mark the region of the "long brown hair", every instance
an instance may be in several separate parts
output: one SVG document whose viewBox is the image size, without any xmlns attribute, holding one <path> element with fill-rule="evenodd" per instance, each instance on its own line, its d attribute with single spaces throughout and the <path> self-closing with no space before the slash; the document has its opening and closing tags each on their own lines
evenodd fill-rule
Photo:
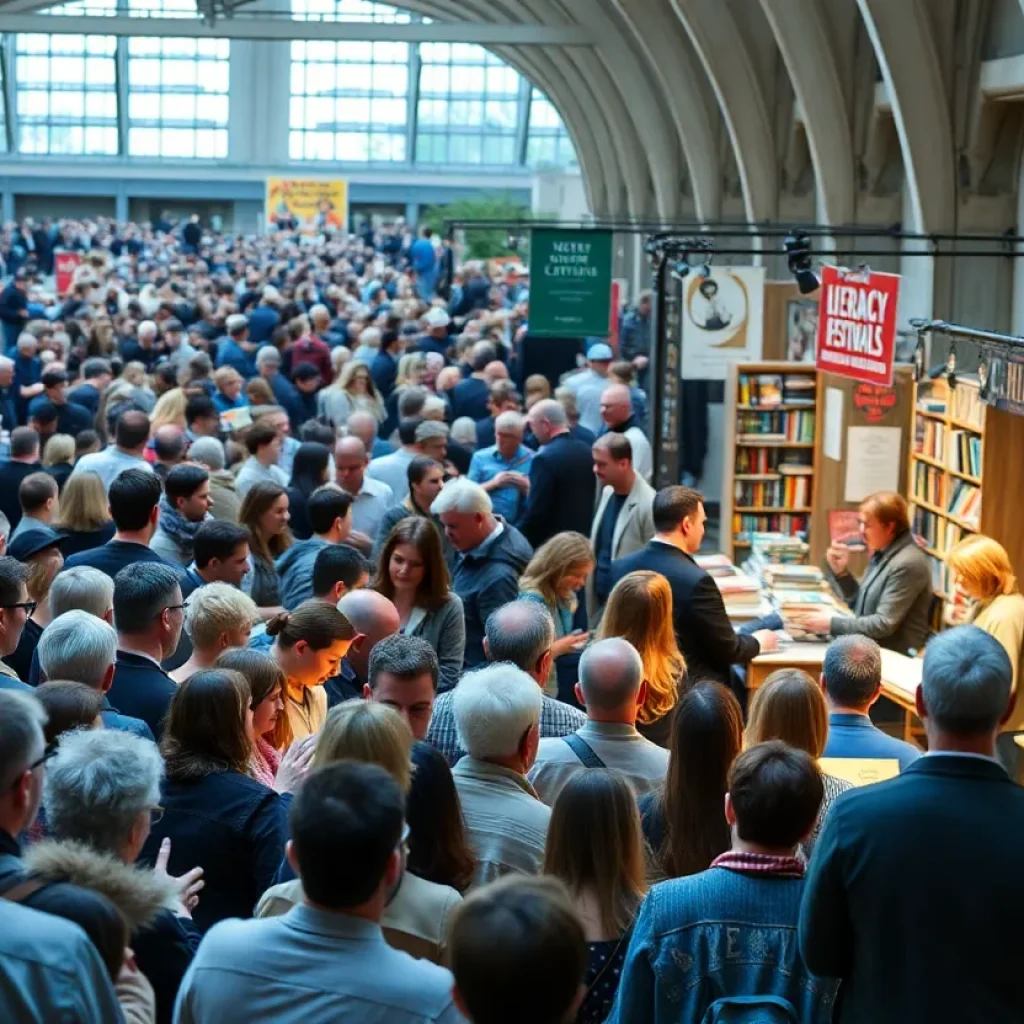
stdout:
<svg viewBox="0 0 1024 1024">
<path fill-rule="evenodd" d="M 695 686 L 681 698 L 674 717 L 668 770 L 660 801 L 665 817 L 665 838 L 658 855 L 662 869 L 671 878 L 705 871 L 716 857 L 730 848 L 732 836 L 724 815 L 724 800 L 729 769 L 742 747 L 742 712 L 736 697 L 725 687 L 715 682 L 704 682 Z"/>
<path fill-rule="evenodd" d="M 165 761 L 167 777 L 180 781 L 193 781 L 212 774 L 229 771 L 247 775 L 252 752 L 252 743 L 246 731 L 246 715 L 251 699 L 248 681 L 241 673 L 224 669 L 209 669 L 194 673 L 179 686 L 171 701 L 160 749 Z"/>
<path fill-rule="evenodd" d="M 619 773 L 603 769 L 591 769 L 578 774 L 569 780 L 555 800 L 548 829 L 545 854 L 544 873 L 556 876 L 566 884 L 575 900 L 586 892 L 596 896 L 603 930 L 610 936 L 620 936 L 629 926 L 644 895 L 645 875 L 642 833 L 635 795 L 628 781 Z"/>
<path fill-rule="evenodd" d="M 398 545 L 407 544 L 414 546 L 424 563 L 424 577 L 415 595 L 415 604 L 429 611 L 436 610 L 448 600 L 450 593 L 450 577 L 444 557 L 440 534 L 433 520 L 420 516 L 409 516 L 399 521 L 392 529 L 381 550 L 373 588 L 389 600 L 393 600 L 396 591 L 389 570 L 391 556 Z"/>
<path fill-rule="evenodd" d="M 241 504 L 239 512 L 239 523 L 247 528 L 250 534 L 250 545 L 253 553 L 264 561 L 271 563 L 293 544 L 293 536 L 287 524 L 281 534 L 270 537 L 265 535 L 259 525 L 262 517 L 281 496 L 286 494 L 285 489 L 272 481 L 258 481 L 251 486 Z"/>
<path fill-rule="evenodd" d="M 254 710 L 279 686 L 283 701 L 287 694 L 285 673 L 269 654 L 249 648 L 231 648 L 218 655 L 214 668 L 234 671 L 245 677 L 250 689 L 250 707 Z M 273 730 L 264 736 L 276 750 L 284 749 L 292 743 L 293 736 L 287 714 L 282 711 Z"/>
<path fill-rule="evenodd" d="M 558 608 L 562 603 L 562 599 L 558 594 L 556 588 L 562 577 L 570 570 L 576 567 L 595 563 L 594 553 L 588 538 L 574 531 L 567 531 L 555 535 L 538 548 L 526 567 L 520 580 L 519 589 L 523 592 L 533 592 L 539 594 L 550 608 Z M 575 598 L 568 605 L 575 611 Z"/>
<path fill-rule="evenodd" d="M 749 708 L 745 744 L 750 747 L 766 741 L 778 739 L 790 746 L 804 751 L 816 759 L 822 756 L 828 737 L 828 710 L 821 688 L 807 673 L 795 668 L 777 670 L 770 674 L 755 692 Z"/>
<path fill-rule="evenodd" d="M 677 644 L 673 622 L 672 592 L 666 578 L 652 571 L 636 571 L 625 576 L 616 583 L 610 595 L 600 623 L 597 639 L 620 637 L 630 642 L 640 654 L 647 687 L 647 696 L 637 715 L 639 723 L 648 724 L 657 721 L 672 710 L 678 699 L 681 679 L 686 671 L 686 664 Z"/>
</svg>

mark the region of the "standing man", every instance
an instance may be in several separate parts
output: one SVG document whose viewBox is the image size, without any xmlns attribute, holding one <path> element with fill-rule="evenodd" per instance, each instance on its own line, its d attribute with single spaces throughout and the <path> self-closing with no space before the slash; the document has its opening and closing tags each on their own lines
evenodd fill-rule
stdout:
<svg viewBox="0 0 1024 1024">
<path fill-rule="evenodd" d="M 362 695 L 365 700 L 390 706 L 406 720 L 415 739 L 426 740 L 439 679 L 439 663 L 436 653 L 429 643 L 421 637 L 404 635 L 396 633 L 377 642 L 370 652 L 367 676 Z"/>
<path fill-rule="evenodd" d="M 43 371 L 41 378 L 44 392 L 29 403 L 29 417 L 33 415 L 37 407 L 48 401 L 57 411 L 57 431 L 74 437 L 79 432 L 92 427 L 93 418 L 88 409 L 68 400 L 67 391 L 68 375 L 63 368 L 48 368 Z"/>
<path fill-rule="evenodd" d="M 189 463 L 173 467 L 166 476 L 164 494 L 160 500 L 158 526 L 149 546 L 170 563 L 187 567 L 193 562 L 195 538 L 202 525 L 210 516 L 211 503 L 209 473 L 200 465 Z"/>
<path fill-rule="evenodd" d="M 17 389 L 15 385 L 15 365 L 14 360 L 5 356 L 0 356 L 0 424 L 3 430 L 12 431 L 16 428 L 18 422 L 17 415 Z"/>
<path fill-rule="evenodd" d="M 465 416 L 475 421 L 487 418 L 489 409 L 490 384 L 485 373 L 485 368 L 496 359 L 496 350 L 490 342 L 480 341 L 473 345 L 470 358 L 471 374 L 455 386 L 451 396 L 453 420 Z"/>
<path fill-rule="evenodd" d="M 11 433 L 10 446 L 10 457 L 8 461 L 0 465 L 0 511 L 8 520 L 12 529 L 16 528 L 22 516 L 19 494 L 20 485 L 27 477 L 42 470 L 40 460 L 40 436 L 30 427 L 24 426 L 14 428 Z"/>
<path fill-rule="evenodd" d="M 570 436 L 566 413 L 559 403 L 550 398 L 536 403 L 529 412 L 528 419 L 532 432 L 542 446 L 531 462 L 529 497 L 526 509 L 520 521 L 520 529 L 534 549 L 558 533 L 572 530 L 587 536 L 591 527 L 594 506 L 595 484 L 591 451 L 588 445 Z"/>
<path fill-rule="evenodd" d="M 363 441 L 355 435 L 339 438 L 336 444 L 334 455 L 336 483 L 352 498 L 352 532 L 348 540 L 368 553 L 377 535 L 381 522 L 386 512 L 395 502 L 393 491 L 387 483 L 369 476 L 366 470 L 370 463 Z"/>
<path fill-rule="evenodd" d="M 653 473 L 653 457 L 650 443 L 644 432 L 636 422 L 632 409 L 632 403 L 629 388 L 622 384 L 614 384 L 607 387 L 602 393 L 600 400 L 600 413 L 603 424 L 601 433 L 612 431 L 625 435 L 630 441 L 633 452 L 633 468 L 649 483 Z"/>
<path fill-rule="evenodd" d="M 436 291 L 438 272 L 438 257 L 432 239 L 433 233 L 431 227 L 424 227 L 420 238 L 410 246 L 409 255 L 410 263 L 416 274 L 415 288 L 420 299 L 429 304 Z"/>
<path fill-rule="evenodd" d="M 217 350 L 216 367 L 231 366 L 245 379 L 255 376 L 255 368 L 253 359 L 257 346 L 249 339 L 248 320 L 243 314 L 230 314 L 225 321 L 226 336 L 219 341 Z"/>
<path fill-rule="evenodd" d="M 476 451 L 472 457 L 467 478 L 479 484 L 490 494 L 494 510 L 510 522 L 515 523 L 525 507 L 530 486 L 529 471 L 535 454 L 522 443 L 527 421 L 517 412 L 502 412 L 494 420 L 494 433 L 496 443 Z"/>
<path fill-rule="evenodd" d="M 646 391 L 647 387 L 650 346 L 652 299 L 652 291 L 646 290 L 639 293 L 635 307 L 624 315 L 620 332 L 620 356 L 631 363 L 637 374 L 640 388 Z"/>
<path fill-rule="evenodd" d="M 928 738 L 928 753 L 891 780 L 853 790 L 834 803 L 815 846 L 800 913 L 799 946 L 807 967 L 816 975 L 841 980 L 837 1024 L 977 1020 L 1012 1021 L 1024 1020 L 1024 993 L 1017 981 L 1024 940 L 1017 924 L 1024 916 L 1024 889 L 1006 881 L 1015 877 L 1024 858 L 1024 790 L 1009 777 L 996 759 L 996 736 L 1012 710 L 1012 668 L 1006 652 L 995 638 L 972 625 L 943 632 L 928 642 L 916 704 Z M 906 866 L 913 865 L 913 885 L 906 885 Z"/>
<path fill-rule="evenodd" d="M 267 481 L 275 483 L 282 487 L 288 487 L 288 477 L 278 464 L 282 448 L 282 438 L 278 430 L 268 422 L 257 422 L 247 432 L 245 444 L 250 456 L 243 465 L 236 478 L 236 488 L 239 498 L 244 500 L 246 494 L 253 484 L 259 481 Z"/>
<path fill-rule="evenodd" d="M 3 326 L 3 334 L 4 350 L 10 350 L 15 347 L 20 335 L 29 319 L 27 294 L 29 286 L 29 274 L 23 270 L 18 270 L 0 294 L 0 322 Z"/>
<path fill-rule="evenodd" d="M 587 369 L 565 378 L 564 385 L 575 393 L 580 422 L 585 428 L 597 434 L 602 425 L 600 406 L 601 395 L 607 386 L 609 369 L 614 357 L 613 351 L 608 344 L 601 342 L 591 346 L 587 354 Z"/>
<path fill-rule="evenodd" d="M 0 556 L 0 658 L 7 658 L 17 650 L 29 613 L 26 580 L 28 571 L 26 566 L 11 556 Z M 18 679 L 17 673 L 4 662 L 0 660 L 0 690 L 21 690 L 30 693 L 30 688 Z"/>
<path fill-rule="evenodd" d="M 586 591 L 588 621 L 593 629 L 612 589 L 612 563 L 616 560 L 638 552 L 651 540 L 655 533 L 652 510 L 656 491 L 633 469 L 631 442 L 624 434 L 610 432 L 597 439 L 592 448 L 594 474 L 603 488 L 590 533 L 595 559 L 595 570 L 588 579 Z"/>
<path fill-rule="evenodd" d="M 114 480 L 124 471 L 130 469 L 155 474 L 152 465 L 143 457 L 150 433 L 150 421 L 144 412 L 129 409 L 118 417 L 115 427 L 115 444 L 103 450 L 85 455 L 78 459 L 72 472 L 72 476 L 85 471 L 93 472 L 100 477 L 108 494 Z"/>
</svg>

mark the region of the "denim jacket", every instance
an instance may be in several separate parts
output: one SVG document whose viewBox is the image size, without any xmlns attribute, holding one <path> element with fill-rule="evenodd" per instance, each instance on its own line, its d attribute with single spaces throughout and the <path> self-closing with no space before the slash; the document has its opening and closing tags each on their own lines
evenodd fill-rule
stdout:
<svg viewBox="0 0 1024 1024">
<path fill-rule="evenodd" d="M 798 950 L 797 925 L 804 882 L 802 878 L 756 875 L 713 867 L 701 873 L 654 885 L 642 905 L 628 950 L 615 1004 L 606 1024 L 676 1024 L 683 1021 L 700 1021 L 710 1004 L 724 996 L 775 995 L 791 1002 L 802 1024 L 827 1024 L 831 1019 L 838 982 L 810 975 Z"/>
</svg>

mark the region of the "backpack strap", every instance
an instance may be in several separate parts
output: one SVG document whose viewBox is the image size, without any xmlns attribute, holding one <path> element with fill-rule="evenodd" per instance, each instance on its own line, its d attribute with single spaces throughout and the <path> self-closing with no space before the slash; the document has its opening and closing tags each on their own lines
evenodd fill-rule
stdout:
<svg viewBox="0 0 1024 1024">
<path fill-rule="evenodd" d="M 605 763 L 596 753 L 576 732 L 561 738 L 567 744 L 583 765 L 588 768 L 606 768 Z"/>
<path fill-rule="evenodd" d="M 48 884 L 45 880 L 32 876 L 22 878 L 14 884 L 0 893 L 0 898 L 17 903 L 22 903 Z"/>
</svg>

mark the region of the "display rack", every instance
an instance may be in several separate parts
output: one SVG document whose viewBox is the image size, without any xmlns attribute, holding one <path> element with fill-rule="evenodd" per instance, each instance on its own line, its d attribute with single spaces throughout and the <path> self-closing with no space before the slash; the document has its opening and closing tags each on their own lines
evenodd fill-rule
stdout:
<svg viewBox="0 0 1024 1024">
<path fill-rule="evenodd" d="M 914 440 L 910 460 L 908 490 L 912 527 L 918 542 L 929 557 L 934 592 L 949 606 L 954 602 L 953 585 L 944 558 L 950 549 L 965 536 L 979 531 L 981 522 L 983 459 L 986 408 L 981 401 L 977 379 L 958 377 L 955 388 L 951 388 L 944 378 L 920 382 L 915 389 L 914 412 Z"/>
<path fill-rule="evenodd" d="M 734 363 L 730 368 L 726 392 L 725 447 L 721 509 L 722 545 L 735 562 L 746 556 L 752 533 L 774 531 L 807 538 L 812 510 L 815 471 L 815 442 L 818 423 L 818 382 L 815 368 L 806 364 L 787 362 Z"/>
</svg>

